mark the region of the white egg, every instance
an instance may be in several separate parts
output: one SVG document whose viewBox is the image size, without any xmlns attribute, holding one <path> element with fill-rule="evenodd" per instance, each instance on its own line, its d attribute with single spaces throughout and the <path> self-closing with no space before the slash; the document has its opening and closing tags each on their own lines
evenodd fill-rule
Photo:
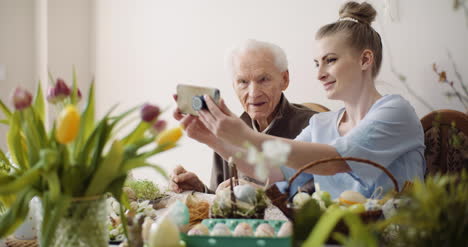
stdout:
<svg viewBox="0 0 468 247">
<path fill-rule="evenodd" d="M 292 235 L 293 229 L 292 223 L 288 221 L 289 222 L 284 223 L 280 228 L 277 235 L 279 237 L 288 237 Z"/>
<path fill-rule="evenodd" d="M 200 223 L 191 228 L 187 234 L 190 236 L 199 235 L 210 235 L 210 233 L 208 227 L 201 223 Z"/>
<path fill-rule="evenodd" d="M 168 216 L 161 218 L 152 224 L 150 231 L 148 242 L 149 247 L 180 247 L 180 240 L 179 231 L 177 226 Z"/>
<path fill-rule="evenodd" d="M 235 236 L 253 236 L 253 230 L 251 226 L 247 223 L 243 222 L 240 222 L 236 227 L 233 234 Z"/>
<path fill-rule="evenodd" d="M 275 235 L 275 231 L 273 227 L 270 224 L 266 223 L 261 223 L 256 229 L 255 233 L 255 237 L 274 237 Z"/>
<path fill-rule="evenodd" d="M 307 201 L 311 199 L 311 197 L 308 193 L 302 192 L 298 192 L 293 198 L 293 202 L 294 206 L 299 208 L 303 206 Z"/>
<path fill-rule="evenodd" d="M 230 230 L 225 224 L 221 223 L 217 223 L 213 228 L 210 234 L 212 236 L 230 236 L 232 235 Z"/>
</svg>

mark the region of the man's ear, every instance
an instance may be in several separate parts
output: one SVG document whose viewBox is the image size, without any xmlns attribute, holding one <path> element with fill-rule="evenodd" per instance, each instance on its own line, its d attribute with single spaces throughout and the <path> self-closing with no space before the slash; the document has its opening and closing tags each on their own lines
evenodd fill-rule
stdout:
<svg viewBox="0 0 468 247">
<path fill-rule="evenodd" d="M 366 49 L 362 52 L 360 61 L 361 63 L 361 69 L 364 70 L 370 70 L 372 67 L 374 63 L 374 55 L 372 51 L 368 49 Z"/>
<path fill-rule="evenodd" d="M 289 84 L 289 71 L 287 70 L 283 72 L 282 73 L 282 83 L 281 87 L 282 91 L 286 90 L 288 88 Z"/>
</svg>

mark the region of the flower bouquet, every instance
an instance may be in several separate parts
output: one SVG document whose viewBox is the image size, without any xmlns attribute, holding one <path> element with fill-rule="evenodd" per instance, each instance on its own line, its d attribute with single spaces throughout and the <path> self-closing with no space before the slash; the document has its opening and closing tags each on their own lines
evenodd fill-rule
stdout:
<svg viewBox="0 0 468 247">
<path fill-rule="evenodd" d="M 0 172 L 0 198 L 9 202 L 8 209 L 0 218 L 0 239 L 8 236 L 20 225 L 28 213 L 29 201 L 36 196 L 40 198 L 42 209 L 42 220 L 39 238 L 41 246 L 107 246 L 106 211 L 106 195 L 110 194 L 124 205 L 128 204 L 122 189 L 128 173 L 134 168 L 149 167 L 164 175 L 164 171 L 159 167 L 150 163 L 147 158 L 174 147 L 182 134 L 181 127 L 165 130 L 165 122 L 158 120 L 160 109 L 156 106 L 150 105 L 138 106 L 118 115 L 114 115 L 115 105 L 101 119 L 95 120 L 95 101 L 94 82 L 90 86 L 87 101 L 82 111 L 79 110 L 79 103 L 82 97 L 77 85 L 76 74 L 73 72 L 73 83 L 70 88 L 61 78 L 56 81 L 51 77 L 52 88 L 48 90 L 47 101 L 59 110 L 58 116 L 51 124 L 51 128 L 46 127 L 46 101 L 39 83 L 34 99 L 27 90 L 16 88 L 13 95 L 14 111 L 10 110 L 0 99 L 0 111 L 4 114 L 0 122 L 9 126 L 7 137 L 8 152 L 0 151 L 0 164 L 8 168 Z M 122 138 L 121 128 L 129 124 L 132 114 L 136 113 L 141 108 L 141 121 Z M 104 235 L 104 239 L 88 239 L 77 236 L 81 233 Z M 66 237 L 61 239 L 59 231 L 73 231 Z M 104 213 L 90 214 L 96 208 L 103 208 Z M 99 224 L 103 230 L 89 229 Z M 87 205 L 93 201 L 97 201 L 98 206 Z M 14 196 L 15 200 L 5 200 Z"/>
</svg>

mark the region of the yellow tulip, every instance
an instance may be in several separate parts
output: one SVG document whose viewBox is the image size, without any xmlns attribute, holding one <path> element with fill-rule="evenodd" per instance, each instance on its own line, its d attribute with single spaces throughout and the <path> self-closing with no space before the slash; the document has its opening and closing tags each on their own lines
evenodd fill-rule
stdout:
<svg viewBox="0 0 468 247">
<path fill-rule="evenodd" d="M 183 131 L 182 127 L 178 127 L 174 128 L 165 130 L 158 135 L 156 140 L 156 144 L 159 146 L 166 146 L 162 149 L 164 150 L 168 150 L 174 147 L 178 140 L 182 137 L 183 133 Z"/>
<path fill-rule="evenodd" d="M 74 140 L 78 134 L 80 123 L 80 115 L 78 111 L 74 105 L 67 105 L 61 112 L 57 120 L 56 137 L 57 141 L 62 144 L 67 144 Z"/>
</svg>

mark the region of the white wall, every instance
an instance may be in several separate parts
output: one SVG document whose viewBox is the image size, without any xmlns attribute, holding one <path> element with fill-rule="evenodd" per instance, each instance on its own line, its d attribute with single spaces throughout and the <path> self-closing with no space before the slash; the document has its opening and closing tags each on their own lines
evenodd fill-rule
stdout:
<svg viewBox="0 0 468 247">
<path fill-rule="evenodd" d="M 147 1 L 102 0 L 97 2 L 97 63 L 98 99 L 101 113 L 113 103 L 120 102 L 126 107 L 140 102 L 150 101 L 171 109 L 165 117 L 171 120 L 170 111 L 175 105 L 171 98 L 177 83 L 189 83 L 220 88 L 223 96 L 234 111 L 240 113 L 241 107 L 234 94 L 223 67 L 224 51 L 237 41 L 250 38 L 273 42 L 283 47 L 288 55 L 292 82 L 286 94 L 292 102 L 317 102 L 338 110 L 340 103 L 327 100 L 316 79 L 312 56 L 312 45 L 315 31 L 322 25 L 337 20 L 338 8 L 343 1 L 319 1 L 301 0 L 291 1 L 269 0 L 244 0 L 220 1 L 216 0 L 182 1 Z M 464 111 L 462 105 L 454 100 L 448 100 L 442 93 L 447 87 L 438 83 L 430 65 L 436 61 L 444 68 L 451 69 L 446 50 L 451 52 L 464 78 L 468 78 L 467 61 L 468 27 L 465 23 L 465 17 L 461 11 L 452 11 L 452 1 L 428 0 L 404 1 L 400 0 L 386 1 L 371 1 L 379 11 L 378 22 L 373 25 L 384 37 L 384 46 L 390 48 L 395 69 L 406 76 L 410 88 L 428 101 L 433 108 L 450 108 Z M 181 164 L 198 173 L 205 182 L 209 180 L 211 165 L 211 153 L 208 148 L 186 138 L 177 149 L 156 157 L 155 162 L 162 164 L 170 170 L 175 164 Z M 383 93 L 398 93 L 404 95 L 415 107 L 420 117 L 431 111 L 414 98 L 390 70 L 389 50 L 385 50 L 383 67 L 379 80 L 379 86 Z M 399 20 L 392 22 L 388 14 L 383 11 L 383 2 L 392 2 L 391 11 L 398 10 Z M 154 173 L 145 169 L 136 173 L 137 177 L 154 178 Z M 449 69 L 449 77 L 454 78 L 453 72 Z"/>
<path fill-rule="evenodd" d="M 95 68 L 94 48 L 95 44 L 94 27 L 94 1 L 88 0 L 0 0 L 0 64 L 5 65 L 6 71 L 6 80 L 0 80 L 0 97 L 8 106 L 12 107 L 10 100 L 11 93 L 16 86 L 21 85 L 33 93 L 40 78 L 43 80 L 43 88 L 49 85 L 47 81 L 47 70 L 51 71 L 54 76 L 63 78 L 70 84 L 72 80 L 72 67 L 75 66 L 78 74 L 79 84 L 85 97 Z M 0 125 L 0 148 L 6 150 L 6 133 L 8 129 L 5 125 Z M 0 112 L 0 119 L 4 118 Z"/>
<path fill-rule="evenodd" d="M 13 88 L 17 85 L 21 85 L 30 90 L 34 90 L 36 84 L 35 71 L 35 53 L 33 39 L 34 41 L 34 3 L 29 0 L 0 0 L 0 65 L 3 65 L 6 73 L 5 80 L 0 80 L 0 98 L 5 104 L 10 104 L 10 95 Z M 6 150 L 6 135 L 7 127 L 0 123 L 0 149 Z M 3 119 L 3 113 L 0 113 L 0 119 Z"/>
<path fill-rule="evenodd" d="M 280 0 L 169 0 L 0 0 L 0 64 L 7 64 L 7 81 L 0 81 L 0 97 L 6 101 L 14 86 L 21 83 L 32 90 L 36 82 L 36 56 L 34 30 L 34 10 L 36 2 L 47 2 L 47 63 L 51 71 L 67 80 L 71 80 L 71 66 L 75 64 L 84 92 L 92 75 L 96 73 L 98 113 L 101 114 L 114 104 L 120 102 L 121 109 L 147 101 L 155 103 L 168 108 L 164 118 L 171 120 L 171 112 L 175 105 L 171 97 L 177 83 L 190 83 L 220 88 L 223 96 L 233 111 L 240 113 L 241 107 L 234 94 L 224 69 L 223 61 L 225 50 L 238 41 L 248 38 L 270 41 L 283 47 L 288 55 L 292 82 L 286 94 L 292 102 L 318 102 L 335 110 L 341 107 L 340 103 L 327 100 L 316 79 L 312 56 L 312 47 L 315 31 L 322 25 L 336 20 L 338 7 L 345 1 L 339 0 L 296 0 L 292 1 Z M 467 58 L 468 30 L 466 18 L 461 10 L 455 12 L 452 8 L 452 1 L 440 0 L 372 0 L 379 13 L 378 19 L 374 26 L 384 38 L 385 53 L 382 71 L 379 77 L 379 87 L 383 93 L 399 93 L 406 97 L 414 106 L 420 117 L 431 111 L 411 95 L 390 69 L 390 54 L 395 68 L 406 76 L 409 87 L 426 100 L 434 109 L 447 108 L 465 111 L 460 103 L 446 98 L 442 93 L 448 90 L 447 85 L 437 83 L 436 77 L 430 68 L 434 61 L 448 72 L 449 78 L 455 78 L 447 52 L 451 52 L 465 83 L 468 83 L 468 62 Z M 207 147 L 185 138 L 177 149 L 155 157 L 154 162 L 161 164 L 169 170 L 177 163 L 197 172 L 206 183 L 209 179 L 211 166 L 211 152 Z M 383 10 L 383 2 L 393 3 L 392 7 L 398 9 L 399 20 L 393 22 Z M 151 170 L 137 171 L 136 176 L 161 181 Z M 5 128 L 0 126 L 0 146 L 4 145 Z"/>
</svg>

